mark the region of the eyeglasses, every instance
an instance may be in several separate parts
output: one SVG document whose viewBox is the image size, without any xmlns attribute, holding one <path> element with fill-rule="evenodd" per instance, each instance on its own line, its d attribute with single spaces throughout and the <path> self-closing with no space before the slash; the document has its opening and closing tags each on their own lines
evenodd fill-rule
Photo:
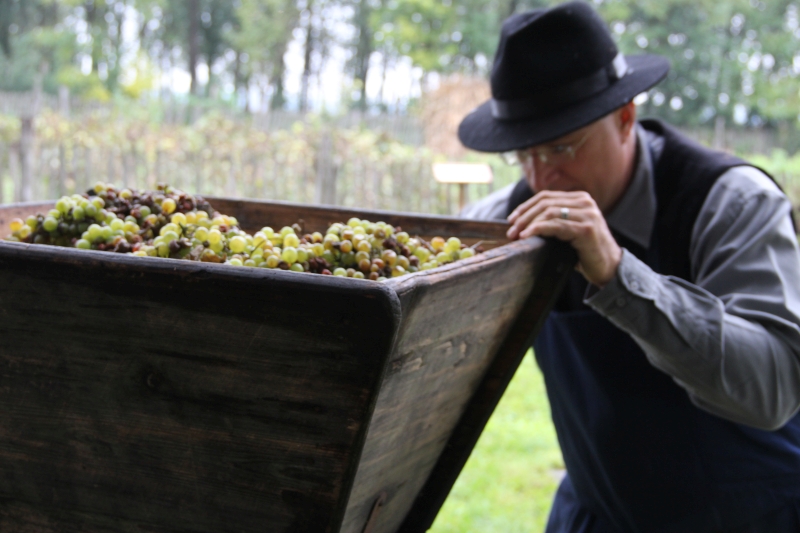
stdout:
<svg viewBox="0 0 800 533">
<path fill-rule="evenodd" d="M 589 137 L 589 131 L 583 137 L 572 143 L 567 143 L 536 147 L 502 153 L 501 156 L 508 165 L 523 165 L 531 163 L 534 157 L 537 157 L 541 163 L 555 165 L 575 159 L 577 150 L 586 142 Z"/>
</svg>

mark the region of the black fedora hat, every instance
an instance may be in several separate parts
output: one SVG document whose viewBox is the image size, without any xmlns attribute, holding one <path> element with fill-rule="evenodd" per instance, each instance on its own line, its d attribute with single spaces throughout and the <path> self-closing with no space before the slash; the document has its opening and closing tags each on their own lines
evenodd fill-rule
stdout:
<svg viewBox="0 0 800 533">
<path fill-rule="evenodd" d="M 605 23 L 592 7 L 581 1 L 574 1 L 548 9 L 536 10 L 512 16 L 504 22 L 491 76 L 492 99 L 478 107 L 463 119 L 458 130 L 459 139 L 466 147 L 485 152 L 501 152 L 525 148 L 553 140 L 587 125 L 631 101 L 634 97 L 662 80 L 670 67 L 666 58 L 654 55 L 623 56 L 618 50 Z"/>
</svg>

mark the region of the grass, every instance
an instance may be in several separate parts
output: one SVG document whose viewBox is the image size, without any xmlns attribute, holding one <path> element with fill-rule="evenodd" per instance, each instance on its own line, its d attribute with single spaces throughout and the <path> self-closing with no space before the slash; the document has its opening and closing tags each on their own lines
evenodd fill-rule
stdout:
<svg viewBox="0 0 800 533">
<path fill-rule="evenodd" d="M 530 351 L 520 366 L 432 527 L 429 533 L 483 532 L 526 533 L 543 531 L 557 484 L 557 474 L 564 466 L 550 416 L 550 411 L 542 376 Z"/>
</svg>

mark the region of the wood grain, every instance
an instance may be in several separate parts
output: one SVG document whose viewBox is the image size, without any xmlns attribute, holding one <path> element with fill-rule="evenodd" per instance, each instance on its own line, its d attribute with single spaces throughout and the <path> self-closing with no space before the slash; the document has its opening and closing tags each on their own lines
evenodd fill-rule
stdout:
<svg viewBox="0 0 800 533">
<path fill-rule="evenodd" d="M 10 531 L 52 522 L 54 530 L 95 531 L 113 517 L 119 531 L 263 531 L 266 523 L 271 531 L 338 531 L 381 376 L 399 321 L 399 304 L 393 292 L 381 284 L 260 269 L 245 269 L 4 243 L 0 247 L 0 453 L 0 531 Z"/>
</svg>

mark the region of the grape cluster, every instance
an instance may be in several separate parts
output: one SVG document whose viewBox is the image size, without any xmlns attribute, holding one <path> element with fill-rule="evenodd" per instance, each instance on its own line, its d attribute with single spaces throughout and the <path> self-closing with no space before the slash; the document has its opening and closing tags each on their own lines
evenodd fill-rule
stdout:
<svg viewBox="0 0 800 533">
<path fill-rule="evenodd" d="M 480 248 L 467 247 L 457 238 L 435 237 L 429 242 L 409 234 L 384 222 L 374 222 L 352 218 L 346 223 L 331 223 L 324 235 L 320 232 L 306 233 L 301 225 L 286 226 L 277 231 L 266 226 L 252 236 L 241 230 L 235 218 L 218 213 L 202 197 L 190 195 L 166 185 L 159 186 L 157 191 L 118 190 L 104 183 L 99 183 L 85 195 L 63 196 L 47 214 L 28 217 L 25 221 L 16 219 L 11 222 L 12 235 L 7 240 L 39 244 L 48 244 L 148 256 L 230 264 L 237 266 L 269 268 L 375 280 L 379 281 L 473 256 Z"/>
</svg>

